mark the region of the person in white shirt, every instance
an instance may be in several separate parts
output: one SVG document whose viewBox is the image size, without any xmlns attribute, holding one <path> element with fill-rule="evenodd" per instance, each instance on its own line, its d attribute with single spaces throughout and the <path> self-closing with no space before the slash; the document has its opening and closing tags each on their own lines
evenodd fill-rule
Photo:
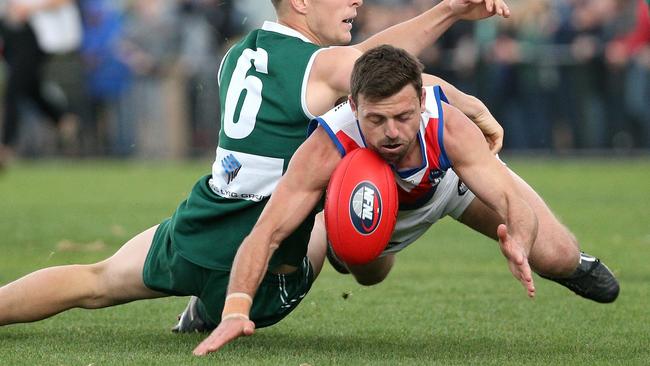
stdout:
<svg viewBox="0 0 650 366">
<path fill-rule="evenodd" d="M 0 14 L 2 21 L 0 36 L 3 42 L 4 56 L 7 66 L 7 78 L 4 102 L 4 112 L 0 145 L 0 169 L 4 166 L 13 154 L 17 142 L 20 117 L 19 108 L 21 101 L 30 99 L 48 120 L 59 127 L 62 131 L 69 130 L 71 125 L 76 123 L 64 107 L 51 100 L 42 91 L 44 69 L 50 55 L 63 54 L 77 50 L 81 42 L 81 23 L 77 6 L 73 0 L 10 0 L 2 3 Z"/>
</svg>

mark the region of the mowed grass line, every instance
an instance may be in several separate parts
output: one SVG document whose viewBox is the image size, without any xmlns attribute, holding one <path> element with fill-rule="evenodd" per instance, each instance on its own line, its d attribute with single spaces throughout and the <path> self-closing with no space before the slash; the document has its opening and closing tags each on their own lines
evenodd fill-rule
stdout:
<svg viewBox="0 0 650 366">
<path fill-rule="evenodd" d="M 650 360 L 647 304 L 649 295 L 650 268 L 647 264 L 650 244 L 650 184 L 650 159 L 619 160 L 537 160 L 509 159 L 509 164 L 544 196 L 552 208 L 581 240 L 583 249 L 604 259 L 621 279 L 622 297 L 613 305 L 601 305 L 579 298 L 557 285 L 535 276 L 539 296 L 533 300 L 527 299 L 522 288 L 511 276 L 496 244 L 448 219 L 436 224 L 424 237 L 399 255 L 395 268 L 385 283 L 368 289 L 357 285 L 350 277 L 337 274 L 327 266 L 311 292 L 294 313 L 274 327 L 258 330 L 255 336 L 231 343 L 221 353 L 205 358 L 191 357 L 191 349 L 202 339 L 202 335 L 174 335 L 168 331 L 177 313 L 185 306 L 184 297 L 144 301 L 96 311 L 73 310 L 42 322 L 0 327 L 0 365 L 110 365 L 139 364 L 310 365 L 425 365 L 508 364 L 567 365 L 646 364 Z M 89 263 L 110 256 L 127 238 L 167 217 L 188 192 L 196 179 L 209 171 L 210 161 L 175 164 L 153 163 L 55 161 L 17 164 L 0 177 L 0 285 L 44 266 L 74 263 Z"/>
</svg>

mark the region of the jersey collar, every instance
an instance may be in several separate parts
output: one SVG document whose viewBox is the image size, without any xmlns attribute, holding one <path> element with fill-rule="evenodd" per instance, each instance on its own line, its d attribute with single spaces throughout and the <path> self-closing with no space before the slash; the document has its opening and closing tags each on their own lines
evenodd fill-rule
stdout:
<svg viewBox="0 0 650 366">
<path fill-rule="evenodd" d="M 401 170 L 396 170 L 401 179 L 407 179 L 418 173 L 422 172 L 428 165 L 428 161 L 426 151 L 425 141 L 423 137 L 424 131 L 421 123 L 421 130 L 417 133 L 417 137 L 419 141 L 420 145 L 420 152 L 422 160 L 422 165 L 419 167 Z"/>
<path fill-rule="evenodd" d="M 304 41 L 310 43 L 314 43 L 305 36 L 296 30 L 278 23 L 270 21 L 265 21 L 262 26 L 262 30 L 274 32 L 289 36 L 298 38 Z"/>
</svg>

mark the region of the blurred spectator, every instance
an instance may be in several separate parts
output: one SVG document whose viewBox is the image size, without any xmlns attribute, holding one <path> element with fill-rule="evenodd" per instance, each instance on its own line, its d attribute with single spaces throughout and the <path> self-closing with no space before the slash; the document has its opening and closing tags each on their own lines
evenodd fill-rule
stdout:
<svg viewBox="0 0 650 366">
<path fill-rule="evenodd" d="M 30 101 L 58 127 L 67 143 L 75 143 L 78 120 L 66 112 L 65 107 L 58 104 L 43 92 L 43 79 L 44 69 L 48 56 L 68 53 L 77 50 L 81 39 L 81 29 L 79 15 L 76 3 L 72 0 L 45 0 L 41 1 L 23 0 L 12 0 L 7 2 L 2 2 L 0 34 L 3 45 L 3 55 L 7 65 L 7 77 L 4 104 L 4 112 L 2 138 L 0 145 L 0 166 L 6 163 L 16 146 L 20 119 L 19 112 L 23 102 Z"/>
<path fill-rule="evenodd" d="M 137 153 L 140 157 L 157 158 L 181 157 L 187 147 L 187 129 L 184 125 L 186 112 L 182 94 L 184 90 L 181 71 L 178 67 L 178 60 L 180 36 L 179 20 L 176 15 L 176 3 L 172 0 L 142 1 L 136 0 L 130 3 L 130 12 L 124 27 L 124 35 L 121 45 L 121 53 L 124 61 L 129 67 L 134 76 L 127 100 L 127 113 L 132 119 L 129 125 L 132 129 L 127 135 L 136 137 L 134 146 L 127 153 Z"/>
<path fill-rule="evenodd" d="M 550 146 L 553 125 L 550 119 L 549 108 L 549 97 L 555 86 L 548 76 L 554 70 L 544 46 L 548 45 L 553 25 L 554 15 L 548 0 L 537 0 L 539 1 L 520 3 L 514 10 L 520 15 L 502 24 L 491 48 L 488 52 L 488 60 L 497 73 L 492 79 L 496 83 L 490 88 L 493 95 L 500 96 L 495 107 L 495 112 L 507 132 L 504 143 L 507 147 L 516 149 L 527 148 L 538 149 Z"/>
<path fill-rule="evenodd" d="M 240 17 L 242 29 L 235 30 L 237 33 L 242 34 L 247 33 L 249 30 L 261 27 L 264 21 L 276 21 L 275 11 L 274 10 L 271 1 L 249 0 L 239 0 L 231 2 L 235 5 L 237 13 L 235 17 L 230 16 L 235 24 Z"/>
<path fill-rule="evenodd" d="M 180 26 L 179 64 L 186 78 L 185 97 L 189 135 L 190 155 L 199 155 L 213 149 L 216 144 L 219 126 L 219 108 L 215 101 L 219 100 L 216 76 L 226 38 L 234 36 L 242 26 L 234 27 L 226 25 L 232 22 L 234 9 L 231 3 L 224 3 L 211 0 L 180 0 L 178 7 Z"/>
<path fill-rule="evenodd" d="M 650 113 L 649 109 L 650 101 L 650 8 L 646 0 L 637 0 L 636 16 L 634 29 L 609 43 L 606 54 L 608 62 L 615 67 L 623 68 L 627 66 L 625 83 L 624 96 L 625 105 L 630 117 L 639 129 L 640 144 L 646 148 L 650 148 Z"/>
<path fill-rule="evenodd" d="M 135 143 L 135 136 L 130 132 L 134 129 L 128 125 L 132 123 L 124 110 L 123 96 L 130 84 L 131 74 L 127 65 L 120 58 L 120 45 L 123 35 L 124 10 L 115 0 L 86 0 L 81 3 L 84 36 L 81 51 L 83 61 L 90 114 L 90 121 L 84 134 L 84 145 L 94 147 L 93 154 L 103 154 L 110 153 L 120 155 L 126 155 Z"/>
<path fill-rule="evenodd" d="M 574 0 L 571 5 L 569 16 L 565 20 L 569 23 L 564 25 L 565 38 L 567 42 L 570 63 L 564 66 L 565 90 L 559 89 L 560 94 L 564 91 L 571 96 L 571 103 L 565 107 L 573 110 L 566 114 L 561 122 L 566 123 L 567 129 L 558 131 L 566 134 L 566 136 L 557 135 L 556 139 L 564 142 L 559 148 L 604 148 L 607 144 L 608 123 L 617 124 L 615 120 L 608 120 L 607 103 L 609 81 L 606 72 L 604 60 L 600 51 L 601 41 L 605 35 L 605 24 L 600 4 L 593 0 Z M 602 0 L 611 4 L 613 0 Z"/>
</svg>

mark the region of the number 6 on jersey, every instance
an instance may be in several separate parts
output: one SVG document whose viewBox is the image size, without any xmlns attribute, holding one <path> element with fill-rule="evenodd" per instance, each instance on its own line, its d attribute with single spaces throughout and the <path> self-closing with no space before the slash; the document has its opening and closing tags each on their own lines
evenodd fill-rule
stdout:
<svg viewBox="0 0 650 366">
<path fill-rule="evenodd" d="M 226 96 L 224 116 L 224 131 L 227 136 L 234 139 L 242 139 L 248 136 L 254 129 L 256 120 L 262 101 L 262 81 L 254 75 L 246 75 L 251 67 L 251 60 L 256 71 L 264 74 L 268 74 L 268 54 L 264 49 L 259 48 L 255 51 L 251 49 L 246 49 L 238 59 Z M 236 108 L 239 104 L 239 100 L 244 92 L 246 93 L 237 121 L 234 120 L 235 116 Z"/>
</svg>

